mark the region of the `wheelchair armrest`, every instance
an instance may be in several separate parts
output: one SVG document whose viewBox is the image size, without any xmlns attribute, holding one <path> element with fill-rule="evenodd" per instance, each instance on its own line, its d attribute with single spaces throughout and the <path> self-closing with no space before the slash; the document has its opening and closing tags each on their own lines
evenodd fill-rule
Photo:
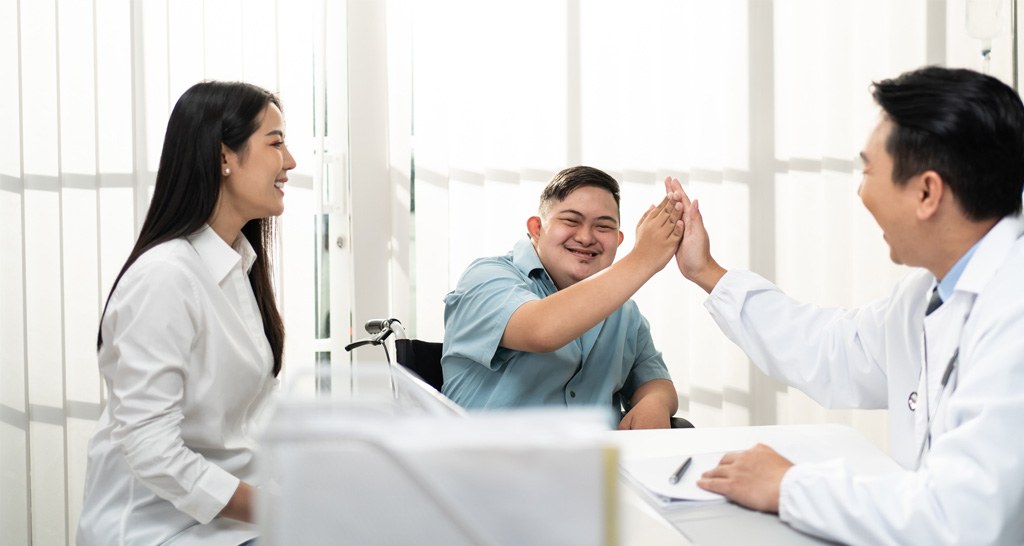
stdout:
<svg viewBox="0 0 1024 546">
<path fill-rule="evenodd" d="M 670 428 L 676 429 L 677 428 L 696 428 L 691 422 L 684 418 L 680 417 L 672 416 L 670 419 Z M 620 419 L 626 415 L 624 410 L 620 415 Z"/>
<path fill-rule="evenodd" d="M 670 419 L 671 421 L 671 428 L 675 429 L 678 428 L 695 428 L 693 424 L 685 418 L 672 416 Z"/>
<path fill-rule="evenodd" d="M 438 391 L 442 391 L 443 381 L 443 374 L 440 364 L 442 353 L 442 343 L 421 341 L 416 339 L 395 338 L 396 362 L 413 372 Z"/>
</svg>

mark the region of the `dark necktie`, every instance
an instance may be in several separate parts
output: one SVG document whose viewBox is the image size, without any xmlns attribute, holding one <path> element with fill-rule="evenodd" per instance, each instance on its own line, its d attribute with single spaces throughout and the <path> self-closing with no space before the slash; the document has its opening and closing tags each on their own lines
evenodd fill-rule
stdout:
<svg viewBox="0 0 1024 546">
<path fill-rule="evenodd" d="M 929 315 L 939 307 L 942 305 L 943 301 L 940 295 L 937 290 L 937 286 L 936 286 L 929 301 L 925 314 L 926 316 Z"/>
</svg>

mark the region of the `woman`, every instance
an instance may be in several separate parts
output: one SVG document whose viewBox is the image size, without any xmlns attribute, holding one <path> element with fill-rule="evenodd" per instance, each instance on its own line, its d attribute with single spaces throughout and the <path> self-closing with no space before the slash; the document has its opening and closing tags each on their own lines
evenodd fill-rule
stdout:
<svg viewBox="0 0 1024 546">
<path fill-rule="evenodd" d="M 283 212 L 283 186 L 295 162 L 284 143 L 284 122 L 279 100 L 269 92 L 245 83 L 205 82 L 191 87 L 176 103 L 169 120 L 151 204 L 139 238 L 111 290 L 101 322 L 98 343 L 100 369 L 110 396 L 90 444 L 84 505 L 77 536 L 78 545 L 141 544 L 241 544 L 257 536 L 251 512 L 254 443 L 250 434 L 276 383 L 281 364 L 284 331 L 272 290 L 270 260 L 274 218 Z"/>
</svg>

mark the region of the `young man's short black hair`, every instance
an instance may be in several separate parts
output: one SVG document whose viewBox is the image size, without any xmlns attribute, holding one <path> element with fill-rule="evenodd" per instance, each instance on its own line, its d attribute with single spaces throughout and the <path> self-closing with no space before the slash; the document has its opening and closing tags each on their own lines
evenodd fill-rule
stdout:
<svg viewBox="0 0 1024 546">
<path fill-rule="evenodd" d="M 620 198 L 620 192 L 619 185 L 616 180 L 606 173 L 598 169 L 587 166 L 576 166 L 564 169 L 555 175 L 549 182 L 540 196 L 539 212 L 541 217 L 545 217 L 552 203 L 562 201 L 571 193 L 578 188 L 586 186 L 598 187 L 611 193 L 616 203 L 617 214 L 619 212 Z"/>
<path fill-rule="evenodd" d="M 1024 106 L 1016 92 L 998 79 L 971 70 L 927 67 L 873 84 L 873 97 L 894 125 L 886 144 L 886 151 L 894 158 L 893 177 L 897 184 L 904 184 L 912 177 L 928 170 L 937 172 L 954 195 L 967 217 L 976 221 L 997 218 L 1020 213 L 1024 188 Z"/>
</svg>

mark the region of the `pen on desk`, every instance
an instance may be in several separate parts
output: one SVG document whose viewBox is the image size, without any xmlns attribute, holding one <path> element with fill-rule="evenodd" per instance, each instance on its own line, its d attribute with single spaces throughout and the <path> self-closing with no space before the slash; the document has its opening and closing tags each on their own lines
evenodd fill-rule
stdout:
<svg viewBox="0 0 1024 546">
<path fill-rule="evenodd" d="M 669 478 L 669 482 L 672 484 L 678 483 L 687 470 L 690 465 L 692 461 L 692 457 L 687 457 L 685 461 L 681 465 Z"/>
</svg>

